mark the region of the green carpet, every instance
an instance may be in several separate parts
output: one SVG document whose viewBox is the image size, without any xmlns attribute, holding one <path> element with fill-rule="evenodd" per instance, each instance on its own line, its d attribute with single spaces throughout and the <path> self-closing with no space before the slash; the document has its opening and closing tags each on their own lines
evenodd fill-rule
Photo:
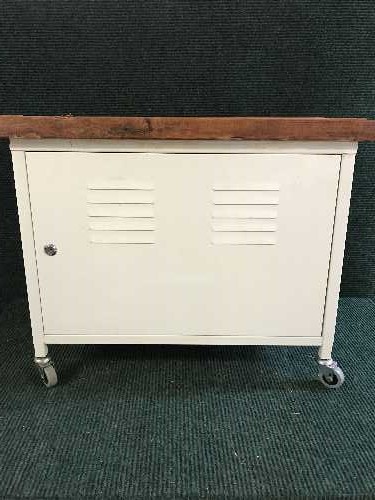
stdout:
<svg viewBox="0 0 375 500">
<path fill-rule="evenodd" d="M 43 387 L 33 367 L 30 331 L 25 303 L 17 302 L 5 309 L 0 317 L 1 361 L 0 394 L 0 499 L 33 498 L 218 499 L 233 499 L 291 497 L 370 497 L 375 491 L 374 385 L 375 381 L 375 305 L 369 299 L 341 299 L 335 355 L 346 373 L 347 381 L 339 391 L 328 391 L 316 381 L 315 348 L 112 346 L 56 346 L 51 350 L 60 376 L 61 384 L 50 391 Z"/>
</svg>

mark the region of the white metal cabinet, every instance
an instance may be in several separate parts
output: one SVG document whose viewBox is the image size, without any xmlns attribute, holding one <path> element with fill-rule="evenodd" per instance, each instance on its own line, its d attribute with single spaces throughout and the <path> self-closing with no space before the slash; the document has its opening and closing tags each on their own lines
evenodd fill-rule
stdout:
<svg viewBox="0 0 375 500">
<path fill-rule="evenodd" d="M 199 141 L 188 141 L 178 146 L 166 142 L 163 146 L 118 143 L 50 141 L 14 141 L 13 150 L 24 249 L 31 244 L 36 252 L 25 259 L 27 273 L 37 272 L 39 297 L 29 302 L 42 326 L 34 328 L 34 341 L 37 358 L 45 358 L 48 343 L 156 343 L 321 345 L 322 375 L 330 386 L 339 386 L 344 379 L 341 370 L 330 360 L 355 147 L 342 143 L 343 156 L 339 144 L 243 144 L 237 150 L 225 143 L 206 146 Z M 56 382 L 53 372 L 46 371 L 47 386 Z M 26 217 L 31 217 L 32 234 L 26 235 Z M 27 179 L 27 191 L 22 192 L 22 171 Z M 56 247 L 56 254 L 48 256 L 48 244 Z"/>
</svg>

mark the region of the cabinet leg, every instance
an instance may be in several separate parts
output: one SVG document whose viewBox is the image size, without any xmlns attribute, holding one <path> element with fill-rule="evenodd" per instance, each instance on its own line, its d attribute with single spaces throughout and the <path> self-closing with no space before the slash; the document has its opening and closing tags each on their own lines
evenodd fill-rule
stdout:
<svg viewBox="0 0 375 500">
<path fill-rule="evenodd" d="M 333 344 L 334 335 L 332 334 L 328 340 L 324 339 L 325 341 L 321 347 L 320 347 L 318 355 L 319 355 L 319 359 L 324 360 L 326 360 L 331 359 Z"/>
<path fill-rule="evenodd" d="M 48 346 L 42 342 L 35 342 L 35 339 L 34 342 L 34 352 L 35 358 L 44 358 L 48 356 Z"/>
</svg>

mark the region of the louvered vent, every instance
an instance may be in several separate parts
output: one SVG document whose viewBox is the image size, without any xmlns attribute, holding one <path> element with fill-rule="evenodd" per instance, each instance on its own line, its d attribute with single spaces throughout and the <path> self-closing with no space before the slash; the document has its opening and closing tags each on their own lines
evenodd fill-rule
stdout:
<svg viewBox="0 0 375 500">
<path fill-rule="evenodd" d="M 91 243 L 112 244 L 153 244 L 155 240 L 154 188 L 152 185 L 142 184 L 138 182 L 131 182 L 113 181 L 100 184 L 91 184 L 88 188 L 88 196 L 87 205 L 90 239 Z"/>
<path fill-rule="evenodd" d="M 248 188 L 240 187 L 217 186 L 212 189 L 212 210 L 211 217 L 212 243 L 218 245 L 276 245 L 277 220 L 279 199 L 279 186 L 249 186 Z"/>
</svg>

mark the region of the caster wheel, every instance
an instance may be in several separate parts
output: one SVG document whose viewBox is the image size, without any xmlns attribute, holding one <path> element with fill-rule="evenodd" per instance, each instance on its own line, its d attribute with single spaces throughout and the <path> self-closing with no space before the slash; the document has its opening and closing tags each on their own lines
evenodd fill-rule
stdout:
<svg viewBox="0 0 375 500">
<path fill-rule="evenodd" d="M 321 362 L 319 369 L 319 378 L 322 383 L 325 387 L 334 389 L 338 388 L 343 384 L 345 379 L 344 374 L 341 368 L 340 368 L 335 361 L 331 361 L 326 364 Z"/>
<path fill-rule="evenodd" d="M 57 385 L 58 380 L 56 371 L 52 362 L 49 358 L 36 358 L 35 360 L 38 371 L 45 386 L 49 388 Z"/>
</svg>

